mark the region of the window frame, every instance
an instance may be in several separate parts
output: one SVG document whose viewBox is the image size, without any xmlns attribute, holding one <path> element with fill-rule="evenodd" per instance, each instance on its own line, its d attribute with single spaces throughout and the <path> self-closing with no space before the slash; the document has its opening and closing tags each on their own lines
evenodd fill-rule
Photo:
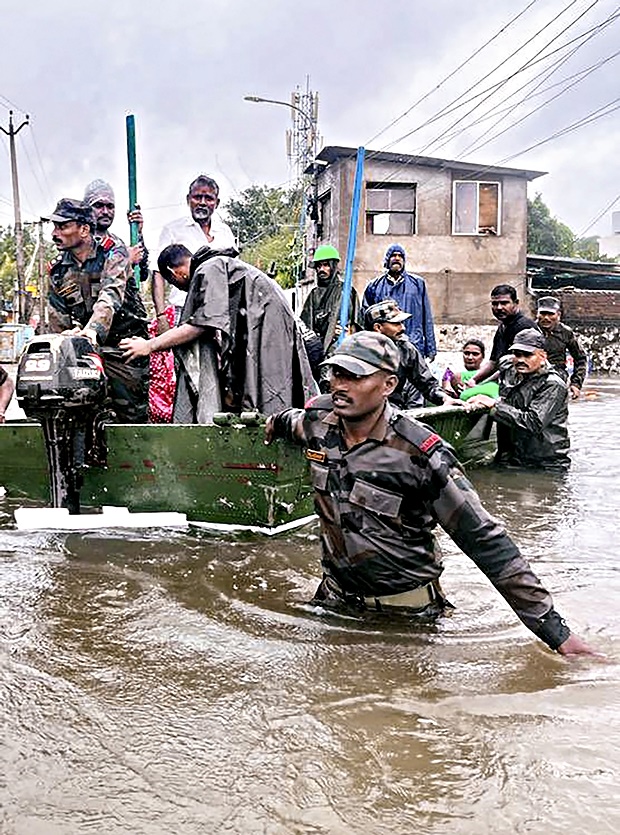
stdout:
<svg viewBox="0 0 620 835">
<path fill-rule="evenodd" d="M 332 204 L 332 189 L 330 187 L 317 196 L 318 219 L 318 223 L 320 230 L 319 240 L 323 241 L 331 238 Z M 325 211 L 326 207 L 330 210 L 327 212 L 329 229 L 325 230 Z"/>
<path fill-rule="evenodd" d="M 364 231 L 366 235 L 374 236 L 384 238 L 389 236 L 403 238 L 416 236 L 418 233 L 418 183 L 409 181 L 405 182 L 401 181 L 369 181 L 365 183 Z M 369 210 L 368 205 L 368 192 L 373 191 L 409 191 L 413 192 L 413 202 L 414 206 L 412 211 L 381 211 Z M 413 216 L 412 231 L 398 233 L 392 232 L 380 233 L 369 230 L 368 225 L 369 220 L 375 216 L 384 214 L 405 215 L 409 217 Z"/>
<path fill-rule="evenodd" d="M 452 236 L 458 236 L 481 237 L 495 237 L 502 235 L 502 181 L 498 180 L 486 180 L 454 179 L 452 185 Z M 478 222 L 478 227 L 477 231 L 456 231 L 456 225 L 457 213 L 456 209 L 457 199 L 457 186 L 461 184 L 476 185 L 476 204 L 475 209 Z M 485 231 L 481 231 L 480 226 L 480 185 L 492 185 L 497 187 L 497 224 L 495 233 L 489 230 Z"/>
</svg>

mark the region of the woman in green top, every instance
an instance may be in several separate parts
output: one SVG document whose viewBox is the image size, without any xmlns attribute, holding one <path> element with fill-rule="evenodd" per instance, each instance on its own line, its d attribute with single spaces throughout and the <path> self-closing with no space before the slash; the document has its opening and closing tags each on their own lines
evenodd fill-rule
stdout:
<svg viewBox="0 0 620 835">
<path fill-rule="evenodd" d="M 500 390 L 496 381 L 486 381 L 477 386 L 466 389 L 465 384 L 476 372 L 480 368 L 485 355 L 485 345 L 481 340 L 473 338 L 465 342 L 462 349 L 464 370 L 455 374 L 449 367 L 445 371 L 442 381 L 442 385 L 445 390 L 458 396 L 465 401 L 475 394 L 486 394 L 492 397 L 497 397 Z"/>
</svg>

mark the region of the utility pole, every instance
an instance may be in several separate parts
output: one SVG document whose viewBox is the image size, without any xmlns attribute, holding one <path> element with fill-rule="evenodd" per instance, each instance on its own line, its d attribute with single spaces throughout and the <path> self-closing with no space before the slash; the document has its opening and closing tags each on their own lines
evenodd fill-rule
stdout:
<svg viewBox="0 0 620 835">
<path fill-rule="evenodd" d="M 42 218 L 37 222 L 38 230 L 38 266 L 39 288 L 39 330 L 42 334 L 47 332 L 48 318 L 48 309 L 46 304 L 47 292 L 47 278 L 45 260 L 45 255 L 43 233 L 43 227 L 44 219 Z"/>
<path fill-rule="evenodd" d="M 17 284 L 17 298 L 14 303 L 14 312 L 18 317 L 17 321 L 21 323 L 25 322 L 26 298 L 23 241 L 23 231 L 21 217 L 17 163 L 15 143 L 15 136 L 25 125 L 29 124 L 29 116 L 26 115 L 25 120 L 15 129 L 13 121 L 13 113 L 12 109 L 9 113 L 9 121 L 8 130 L 0 125 L 0 130 L 9 137 L 9 143 L 12 183 L 14 209 L 15 227 Z"/>
</svg>

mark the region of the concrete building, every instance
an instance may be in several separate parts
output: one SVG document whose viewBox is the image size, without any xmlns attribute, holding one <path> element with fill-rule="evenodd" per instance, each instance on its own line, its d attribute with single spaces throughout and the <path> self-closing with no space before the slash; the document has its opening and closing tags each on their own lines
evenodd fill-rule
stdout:
<svg viewBox="0 0 620 835">
<path fill-rule="evenodd" d="M 525 288 L 527 217 L 527 183 L 545 172 L 490 166 L 396 153 L 366 151 L 364 182 L 354 266 L 354 283 L 360 296 L 368 282 L 382 271 L 383 258 L 388 245 L 400 243 L 406 249 L 408 269 L 423 276 L 426 280 L 436 323 L 480 324 L 489 322 L 489 291 L 497 283 L 508 283 L 520 288 Z M 339 249 L 343 262 L 346 255 L 356 160 L 356 148 L 327 146 L 317 156 L 314 244 L 331 243 Z"/>
<path fill-rule="evenodd" d="M 612 235 L 598 238 L 599 252 L 611 258 L 618 258 L 620 255 L 620 210 L 612 213 L 611 217 Z"/>
</svg>

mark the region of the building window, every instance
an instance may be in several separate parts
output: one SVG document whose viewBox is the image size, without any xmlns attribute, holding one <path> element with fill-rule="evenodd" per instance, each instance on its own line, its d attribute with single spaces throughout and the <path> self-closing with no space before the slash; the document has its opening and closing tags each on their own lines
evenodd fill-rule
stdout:
<svg viewBox="0 0 620 835">
<path fill-rule="evenodd" d="M 366 233 L 374 235 L 414 235 L 416 227 L 416 185 L 411 183 L 396 183 L 392 182 L 376 183 L 368 182 L 366 186 Z"/>
<path fill-rule="evenodd" d="M 453 235 L 500 235 L 500 183 L 496 182 L 468 181 L 454 181 L 453 186 Z"/>
<path fill-rule="evenodd" d="M 317 234 L 319 240 L 329 240 L 331 235 L 331 191 L 327 191 L 318 197 L 318 215 Z"/>
</svg>

